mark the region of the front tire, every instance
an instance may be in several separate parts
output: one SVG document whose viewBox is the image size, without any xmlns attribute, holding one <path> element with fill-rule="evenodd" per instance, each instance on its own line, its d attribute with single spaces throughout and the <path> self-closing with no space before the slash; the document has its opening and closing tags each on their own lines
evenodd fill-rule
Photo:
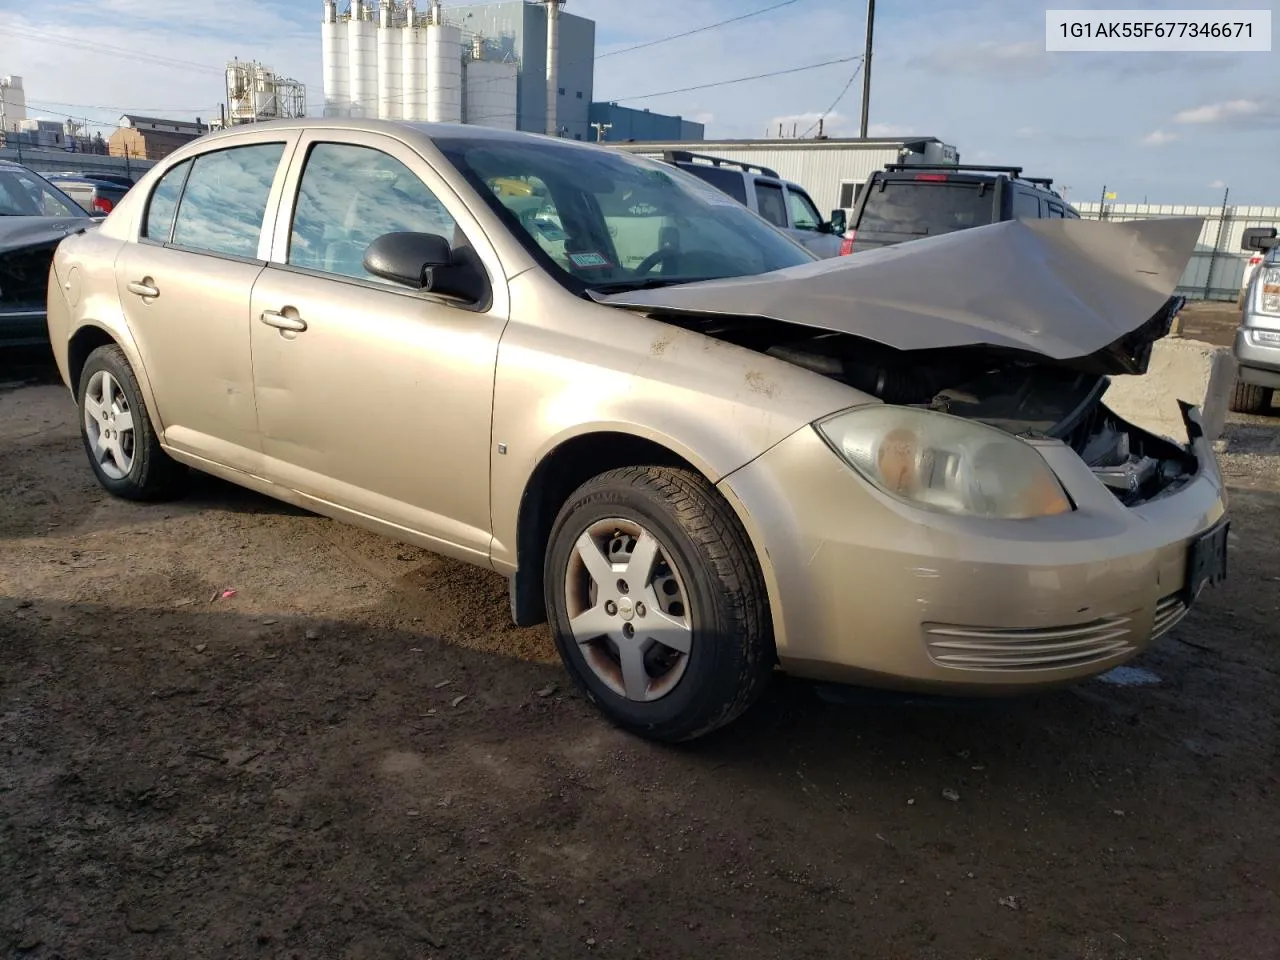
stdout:
<svg viewBox="0 0 1280 960">
<path fill-rule="evenodd" d="M 1230 409 L 1235 412 L 1251 414 L 1261 414 L 1267 412 L 1272 405 L 1273 389 L 1253 384 L 1237 381 L 1230 400 Z"/>
<path fill-rule="evenodd" d="M 81 415 L 81 434 L 87 456 L 100 485 L 115 496 L 135 501 L 155 501 L 169 498 L 180 493 L 186 470 L 164 453 L 145 407 L 137 380 L 122 350 L 116 344 L 96 348 L 89 356 L 81 373 L 76 396 Z"/>
<path fill-rule="evenodd" d="M 544 572 L 547 607 L 559 652 L 574 681 L 610 720 L 627 730 L 660 742 L 690 740 L 732 722 L 758 698 L 770 677 L 775 656 L 768 606 L 762 576 L 744 529 L 726 502 L 703 477 L 686 469 L 631 467 L 603 473 L 581 486 L 563 506 L 551 531 Z"/>
</svg>

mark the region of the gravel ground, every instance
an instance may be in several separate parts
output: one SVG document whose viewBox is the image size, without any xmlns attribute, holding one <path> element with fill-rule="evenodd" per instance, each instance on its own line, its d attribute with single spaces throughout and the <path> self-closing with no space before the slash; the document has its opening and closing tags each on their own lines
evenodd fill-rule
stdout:
<svg viewBox="0 0 1280 960">
<path fill-rule="evenodd" d="M 39 361 L 0 369 L 0 504 L 0 956 L 48 958 L 860 957 L 864 958 L 1274 959 L 1280 938 L 1280 691 L 1276 685 L 1280 628 L 1280 418 L 1233 418 L 1222 463 L 1232 485 L 1233 577 L 1136 664 L 1159 681 L 1134 687 L 1097 681 L 1045 696 L 994 703 L 927 703 L 852 691 L 837 703 L 810 685 L 781 678 L 743 722 L 690 748 L 659 748 L 613 730 L 571 691 L 544 630 L 510 627 L 503 580 L 206 479 L 182 502 L 151 508 L 116 501 L 96 488 L 78 441 L 72 404 Z"/>
</svg>

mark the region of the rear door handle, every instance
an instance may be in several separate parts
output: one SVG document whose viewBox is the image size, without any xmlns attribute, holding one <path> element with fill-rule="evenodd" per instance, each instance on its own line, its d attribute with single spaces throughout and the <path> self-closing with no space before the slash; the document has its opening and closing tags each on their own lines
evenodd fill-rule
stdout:
<svg viewBox="0 0 1280 960">
<path fill-rule="evenodd" d="M 261 313 L 260 320 L 265 324 L 285 331 L 302 332 L 307 329 L 307 323 L 299 317 L 286 315 L 282 312 L 268 310 Z"/>
<path fill-rule="evenodd" d="M 145 299 L 152 299 L 157 298 L 160 294 L 159 290 L 151 283 L 146 281 L 151 278 L 147 278 L 147 280 L 141 281 L 132 281 L 127 284 L 128 291 L 136 295 Z"/>
</svg>

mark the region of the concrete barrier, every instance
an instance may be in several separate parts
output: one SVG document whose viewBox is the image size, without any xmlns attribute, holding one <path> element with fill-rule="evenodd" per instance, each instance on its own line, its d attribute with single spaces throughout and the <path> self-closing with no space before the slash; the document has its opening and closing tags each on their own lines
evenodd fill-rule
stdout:
<svg viewBox="0 0 1280 960">
<path fill-rule="evenodd" d="M 1200 407 L 1205 434 L 1212 442 L 1220 437 L 1224 429 L 1231 393 L 1236 379 L 1236 363 L 1231 349 L 1196 340 L 1166 338 L 1154 344 L 1148 372 L 1140 376 L 1115 376 L 1105 396 L 1105 403 L 1118 415 L 1144 429 L 1186 443 L 1187 435 L 1178 405 L 1179 399 Z"/>
</svg>

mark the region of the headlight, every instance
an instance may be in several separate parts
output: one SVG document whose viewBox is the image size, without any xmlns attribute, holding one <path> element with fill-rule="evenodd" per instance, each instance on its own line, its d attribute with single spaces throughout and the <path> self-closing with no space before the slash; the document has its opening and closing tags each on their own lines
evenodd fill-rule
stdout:
<svg viewBox="0 0 1280 960">
<path fill-rule="evenodd" d="M 1049 466 L 1033 447 L 994 427 L 940 413 L 889 405 L 849 410 L 814 424 L 830 445 L 857 472 L 888 495 L 913 504 L 950 513 L 996 519 L 1021 519 L 1062 514 L 1073 507 Z"/>
<path fill-rule="evenodd" d="M 1265 270 L 1260 283 L 1261 295 L 1260 308 L 1262 312 L 1276 314 L 1280 314 L 1280 268 L 1270 268 Z"/>
</svg>

